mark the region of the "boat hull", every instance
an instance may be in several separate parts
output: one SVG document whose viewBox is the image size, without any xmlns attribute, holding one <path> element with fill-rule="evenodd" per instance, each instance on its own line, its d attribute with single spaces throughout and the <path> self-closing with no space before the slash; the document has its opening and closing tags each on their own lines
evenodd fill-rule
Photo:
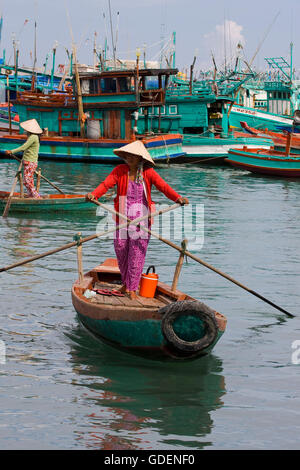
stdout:
<svg viewBox="0 0 300 470">
<path fill-rule="evenodd" d="M 230 150 L 228 156 L 225 160 L 225 162 L 229 163 L 231 166 L 249 171 L 253 173 L 258 173 L 267 175 L 289 177 L 300 177 L 300 156 L 294 155 L 285 156 L 283 152 L 270 151 L 266 153 L 263 149 L 259 152 L 254 152 L 250 150 L 244 149 L 242 150 Z"/>
<path fill-rule="evenodd" d="M 18 193 L 14 193 L 14 196 L 11 201 L 10 213 L 24 213 L 28 214 L 43 213 L 47 214 L 51 213 L 53 214 L 63 212 L 77 212 L 79 211 L 96 212 L 95 205 L 85 202 L 85 196 L 69 195 L 51 195 L 42 199 L 28 198 L 21 198 Z M 7 192 L 0 192 L 0 210 L 4 210 L 8 199 L 9 193 Z"/>
<path fill-rule="evenodd" d="M 224 332 L 219 330 L 215 341 L 210 347 L 191 357 L 185 357 L 185 354 L 180 355 L 169 346 L 162 333 L 161 324 L 161 320 L 153 320 L 149 319 L 134 321 L 113 321 L 93 319 L 77 312 L 79 321 L 94 337 L 111 346 L 125 352 L 154 360 L 194 360 L 210 353 L 223 334 Z"/>
<path fill-rule="evenodd" d="M 261 129 L 268 128 L 269 130 L 276 131 L 288 130 L 292 129 L 293 123 L 293 118 L 291 117 L 274 114 L 266 111 L 262 111 L 252 108 L 235 105 L 232 108 L 230 115 L 229 122 L 230 127 L 240 129 L 241 127 L 241 121 L 247 122 L 248 126 L 252 127 L 256 129 Z"/>
<path fill-rule="evenodd" d="M 184 135 L 183 140 L 183 151 L 185 152 L 185 156 L 177 161 L 183 161 L 192 162 L 204 160 L 218 163 L 223 160 L 228 156 L 228 152 L 231 148 L 238 149 L 244 146 L 255 149 L 260 148 L 270 149 L 272 143 L 272 139 L 262 139 L 242 137 L 234 138 L 236 137 L 227 137 L 213 138 L 190 135 Z"/>
<path fill-rule="evenodd" d="M 118 164 L 124 161 L 121 158 L 114 154 L 113 150 L 131 142 L 127 140 L 101 139 L 87 139 L 64 137 L 42 137 L 40 141 L 39 159 L 46 160 L 83 162 L 96 163 L 107 163 Z M 168 135 L 156 136 L 142 140 L 154 161 L 163 162 L 168 162 L 184 156 L 182 145 L 182 136 L 178 134 L 172 134 Z M 14 149 L 24 143 L 25 139 L 25 135 L 14 135 L 2 134 L 0 137 L 0 147 L 1 145 L 0 156 L 8 158 L 4 151 Z"/>
<path fill-rule="evenodd" d="M 155 298 L 151 299 L 138 296 L 136 300 L 130 300 L 127 296 L 123 298 L 96 294 L 90 298 L 86 298 L 85 294 L 98 286 L 99 280 L 103 290 L 103 285 L 112 287 L 117 285 L 111 283 L 121 282 L 120 272 L 117 265 L 116 260 L 109 259 L 85 275 L 81 281 L 76 281 L 73 285 L 71 294 L 72 302 L 81 323 L 93 336 L 109 345 L 126 352 L 152 359 L 167 360 L 193 360 L 209 353 L 221 337 L 225 330 L 227 321 L 225 317 L 219 313 L 212 310 L 180 291 L 174 291 L 166 284 L 158 282 Z M 185 340 L 183 347 L 171 340 L 166 329 L 165 319 L 173 310 L 176 305 L 176 317 L 171 326 L 177 337 Z M 206 337 L 210 328 L 202 313 L 197 312 L 197 308 L 209 310 L 214 332 L 209 341 L 205 341 L 201 346 L 197 344 L 198 339 Z M 187 300 L 178 304 L 177 300 Z M 110 284 L 106 283 L 108 278 Z"/>
</svg>

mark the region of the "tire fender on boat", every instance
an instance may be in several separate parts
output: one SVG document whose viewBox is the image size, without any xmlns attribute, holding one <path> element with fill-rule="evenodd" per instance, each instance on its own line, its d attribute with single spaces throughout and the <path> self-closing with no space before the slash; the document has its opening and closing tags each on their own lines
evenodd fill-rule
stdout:
<svg viewBox="0 0 300 470">
<path fill-rule="evenodd" d="M 193 353 L 199 352 L 207 348 L 215 341 L 218 332 L 218 328 L 215 316 L 215 312 L 210 308 L 201 302 L 197 301 L 185 300 L 183 301 L 178 301 L 170 304 L 160 309 L 159 312 L 163 315 L 161 325 L 163 335 L 170 345 L 178 351 Z M 187 341 L 178 337 L 173 328 L 173 322 L 181 316 L 193 316 L 201 319 L 204 325 L 205 335 L 194 341 Z"/>
</svg>

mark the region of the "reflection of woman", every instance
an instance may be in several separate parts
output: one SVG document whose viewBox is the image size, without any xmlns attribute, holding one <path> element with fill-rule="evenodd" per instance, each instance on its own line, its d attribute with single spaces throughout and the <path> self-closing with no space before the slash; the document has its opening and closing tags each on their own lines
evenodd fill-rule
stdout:
<svg viewBox="0 0 300 470">
<path fill-rule="evenodd" d="M 168 198 L 181 204 L 188 204 L 188 199 L 182 197 L 169 186 L 154 170 L 151 166 L 154 162 L 144 145 L 141 141 L 137 141 L 113 151 L 115 154 L 125 159 L 126 164 L 118 165 L 98 187 L 93 192 L 86 195 L 87 200 L 101 197 L 113 186 L 117 185 L 117 196 L 115 200 L 115 210 L 127 216 L 132 220 L 136 218 L 152 212 L 154 205 L 151 199 L 151 188 L 152 184 Z M 144 264 L 149 239 L 149 235 L 137 227 L 130 226 L 129 228 L 121 231 L 117 231 L 115 236 L 114 245 L 123 284 L 121 291 L 129 294 L 131 299 L 137 298 L 135 292 L 138 288 Z M 150 220 L 147 222 L 141 222 L 141 224 L 151 224 Z"/>
<path fill-rule="evenodd" d="M 37 166 L 38 157 L 40 144 L 38 135 L 43 132 L 39 125 L 35 119 L 27 120 L 19 124 L 27 133 L 27 139 L 25 143 L 21 146 L 15 149 L 6 151 L 7 155 L 23 152 L 24 180 L 24 184 L 27 190 L 29 197 L 40 198 L 39 194 L 36 190 L 34 184 L 33 176 Z"/>
</svg>

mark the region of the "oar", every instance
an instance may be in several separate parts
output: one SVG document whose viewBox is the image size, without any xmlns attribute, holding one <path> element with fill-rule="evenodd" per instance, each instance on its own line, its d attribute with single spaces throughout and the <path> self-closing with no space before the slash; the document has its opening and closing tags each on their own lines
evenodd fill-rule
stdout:
<svg viewBox="0 0 300 470">
<path fill-rule="evenodd" d="M 65 194 L 62 190 L 53 183 L 50 181 L 45 177 L 42 174 L 39 176 L 49 184 L 55 188 L 59 193 L 64 194 Z M 14 155 L 12 154 L 10 154 L 10 156 L 20 162 L 22 160 L 20 159 Z M 33 172 L 37 175 L 38 175 L 38 173 L 37 171 Z"/>
<path fill-rule="evenodd" d="M 54 249 L 32 257 L 7 266 L 0 269 L 0 273 L 28 263 L 47 256 L 54 254 L 72 247 L 77 246 L 77 241 L 74 241 Z M 85 243 L 92 240 L 106 235 L 115 231 L 126 227 L 131 224 L 140 222 L 150 217 L 148 214 L 144 216 L 136 219 L 132 221 L 128 221 L 109 230 L 99 234 L 91 235 L 82 239 L 81 238 L 81 243 Z M 179 204 L 175 204 L 165 209 L 157 211 L 150 216 L 154 217 L 156 216 L 173 210 L 179 207 Z"/>
<path fill-rule="evenodd" d="M 185 255 L 206 267 L 247 291 L 280 311 L 284 313 L 290 317 L 294 317 L 294 315 L 272 302 L 255 291 L 249 288 L 225 273 L 204 261 L 198 257 L 194 255 L 188 251 L 184 251 Z M 182 247 L 175 244 L 169 240 L 164 238 L 140 224 L 141 229 L 146 232 L 163 242 L 180 252 L 182 252 Z M 92 202 L 115 215 L 117 215 L 124 219 L 130 220 L 124 215 L 115 211 L 109 207 L 95 199 L 90 202 Z M 134 221 L 132 225 L 136 225 L 136 221 Z"/>
<path fill-rule="evenodd" d="M 6 217 L 8 214 L 11 204 L 12 199 L 15 189 L 16 185 L 18 181 L 18 177 L 22 167 L 23 161 L 21 161 L 17 172 L 14 179 L 11 191 L 8 198 L 2 217 Z"/>
</svg>

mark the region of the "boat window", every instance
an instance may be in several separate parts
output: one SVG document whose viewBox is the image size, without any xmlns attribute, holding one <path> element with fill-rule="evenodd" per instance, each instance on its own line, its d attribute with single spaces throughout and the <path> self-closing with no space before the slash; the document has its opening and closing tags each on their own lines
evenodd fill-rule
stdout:
<svg viewBox="0 0 300 470">
<path fill-rule="evenodd" d="M 158 77 L 156 76 L 152 76 L 150 77 L 146 77 L 145 84 L 144 90 L 158 89 L 158 83 L 159 85 Z"/>
<path fill-rule="evenodd" d="M 169 108 L 169 114 L 177 114 L 177 105 L 170 105 Z"/>
<path fill-rule="evenodd" d="M 90 94 L 96 94 L 100 93 L 100 88 L 99 79 L 92 79 L 88 82 L 90 82 Z"/>
<path fill-rule="evenodd" d="M 130 78 L 128 77 L 119 77 L 118 80 L 119 92 L 129 92 L 130 90 Z"/>
<path fill-rule="evenodd" d="M 103 93 L 116 93 L 116 78 L 102 78 L 101 81 L 101 89 Z"/>
</svg>

